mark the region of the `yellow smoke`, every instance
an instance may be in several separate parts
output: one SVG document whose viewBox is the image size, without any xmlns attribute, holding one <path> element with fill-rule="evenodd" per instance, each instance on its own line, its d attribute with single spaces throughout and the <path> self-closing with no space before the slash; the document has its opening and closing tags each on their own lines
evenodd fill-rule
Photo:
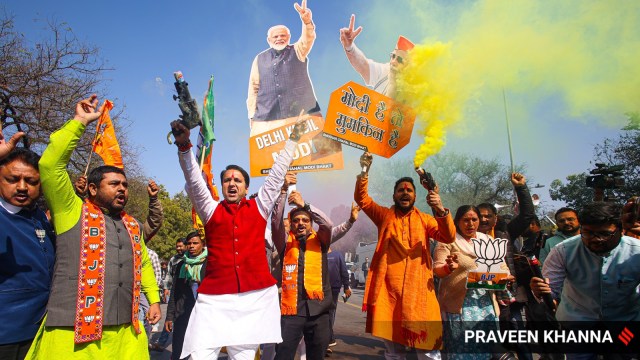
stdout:
<svg viewBox="0 0 640 360">
<path fill-rule="evenodd" d="M 436 43 L 432 45 L 418 45 L 411 52 L 407 66 L 399 72 L 397 81 L 398 99 L 413 108 L 417 115 L 417 121 L 419 125 L 418 133 L 424 137 L 424 141 L 417 150 L 414 160 L 414 164 L 417 168 L 429 157 L 439 152 L 445 144 L 446 130 L 460 120 L 462 115 L 464 104 L 467 98 L 465 94 L 468 90 L 455 85 L 460 83 L 451 65 L 451 44 Z"/>
<path fill-rule="evenodd" d="M 551 99 L 560 104 L 561 116 L 582 119 L 597 119 L 620 127 L 624 122 L 624 113 L 638 111 L 640 95 L 640 67 L 638 63 L 640 51 L 640 1 L 596 1 L 574 0 L 553 1 L 535 0 L 514 1 L 440 2 L 414 1 L 405 22 L 423 24 L 422 34 L 448 41 L 446 45 L 426 39 L 412 51 L 409 64 L 399 75 L 398 89 L 400 99 L 414 108 L 418 115 L 417 125 L 425 141 L 418 150 L 414 161 L 418 166 L 444 146 L 446 133 L 453 128 L 465 128 L 473 119 L 491 126 L 497 125 L 496 131 L 503 131 L 505 119 L 473 118 L 469 104 L 498 109 L 504 105 L 500 102 L 495 103 L 504 88 L 509 96 L 509 112 L 520 116 L 512 117 L 512 130 L 524 132 L 535 124 L 533 117 L 536 107 Z M 449 15 L 445 22 L 442 16 L 443 12 Z"/>
</svg>

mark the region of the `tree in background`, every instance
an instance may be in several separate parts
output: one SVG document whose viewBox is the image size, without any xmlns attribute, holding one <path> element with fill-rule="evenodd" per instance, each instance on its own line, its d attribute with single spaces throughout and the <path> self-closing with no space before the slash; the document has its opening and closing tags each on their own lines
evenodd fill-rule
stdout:
<svg viewBox="0 0 640 360">
<path fill-rule="evenodd" d="M 567 206 L 576 209 L 580 209 L 587 204 L 593 202 L 594 196 L 594 190 L 586 186 L 586 181 L 587 173 L 582 173 L 578 174 L 573 174 L 566 177 L 566 184 L 558 179 L 553 180 L 550 186 L 549 192 L 552 200 L 565 202 Z"/>
<path fill-rule="evenodd" d="M 594 146 L 594 163 L 603 163 L 607 165 L 624 165 L 623 175 L 625 182 L 624 186 L 606 191 L 608 198 L 612 200 L 621 201 L 640 194 L 640 113 L 628 113 L 628 125 L 624 127 L 618 137 L 613 139 L 605 139 L 602 144 Z M 588 173 L 568 175 L 566 184 L 557 179 L 552 182 L 550 189 L 551 199 L 558 201 L 563 201 L 570 206 L 579 209 L 585 204 L 594 201 L 594 190 L 586 186 L 586 180 Z"/>
<path fill-rule="evenodd" d="M 438 185 L 443 204 L 453 212 L 461 205 L 470 204 L 476 205 L 485 202 L 496 204 L 511 204 L 514 200 L 513 188 L 510 182 L 510 168 L 496 159 L 485 159 L 471 155 L 452 152 L 438 154 L 430 158 L 425 166 L 425 170 L 431 172 Z M 379 161 L 373 163 L 371 171 L 369 190 L 372 197 L 382 205 L 388 206 L 392 204 L 393 183 L 402 176 L 411 176 L 417 186 L 417 196 L 416 205 L 420 210 L 431 213 L 425 201 L 426 191 L 419 183 L 418 175 L 413 170 L 413 160 L 409 158 L 394 160 L 388 160 L 382 167 Z M 517 165 L 516 171 L 525 173 L 529 183 L 533 182 L 530 176 L 524 172 L 524 165 Z"/>
<path fill-rule="evenodd" d="M 0 13 L 0 122 L 5 134 L 10 136 L 17 131 L 23 131 L 27 133 L 26 141 L 32 150 L 41 153 L 48 142 L 50 134 L 59 128 L 72 117 L 77 102 L 95 92 L 104 100 L 106 92 L 104 86 L 103 73 L 108 70 L 100 58 L 98 48 L 79 41 L 67 24 L 50 21 L 46 27 L 47 38 L 39 41 L 28 39 L 14 28 L 14 19 L 5 13 Z M 79 144 L 70 161 L 70 172 L 84 172 L 95 129 L 88 129 L 87 134 L 81 138 Z M 116 121 L 119 113 L 114 113 L 112 117 L 126 164 L 132 164 L 130 172 L 135 171 L 135 152 L 128 143 L 120 120 Z M 118 109 L 122 110 L 123 106 L 115 102 Z"/>
<path fill-rule="evenodd" d="M 162 226 L 157 234 L 151 242 L 150 247 L 157 252 L 162 259 L 168 259 L 175 254 L 175 242 L 177 238 L 184 237 L 194 230 L 191 215 L 191 202 L 184 192 L 177 193 L 171 198 L 163 187 L 159 194 L 160 199 L 163 206 L 164 214 L 164 221 Z"/>
<path fill-rule="evenodd" d="M 158 196 L 163 208 L 164 216 L 163 224 L 156 235 L 146 244 L 155 251 L 163 259 L 168 259 L 175 254 L 175 240 L 186 235 L 193 230 L 191 215 L 191 204 L 187 196 L 182 192 L 170 197 L 164 186 L 160 185 L 160 190 Z M 128 178 L 129 186 L 129 200 L 126 207 L 127 212 L 141 221 L 147 219 L 149 199 L 147 191 L 147 185 L 148 181 L 145 177 L 138 177 Z"/>
</svg>

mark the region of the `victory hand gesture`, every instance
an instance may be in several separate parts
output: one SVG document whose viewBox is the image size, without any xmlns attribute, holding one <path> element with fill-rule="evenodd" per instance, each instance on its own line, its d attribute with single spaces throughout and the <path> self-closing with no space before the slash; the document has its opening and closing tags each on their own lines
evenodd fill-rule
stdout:
<svg viewBox="0 0 640 360">
<path fill-rule="evenodd" d="M 360 26 L 354 30 L 355 17 L 352 13 L 350 20 L 349 27 L 340 29 L 340 40 L 345 50 L 350 50 L 355 39 L 360 33 L 362 30 L 362 26 Z"/>
<path fill-rule="evenodd" d="M 311 23 L 312 21 L 312 13 L 310 9 L 308 9 L 306 4 L 307 2 L 306 0 L 302 0 L 301 5 L 297 3 L 294 4 L 294 6 L 295 10 L 299 13 L 301 21 L 306 25 Z"/>
</svg>

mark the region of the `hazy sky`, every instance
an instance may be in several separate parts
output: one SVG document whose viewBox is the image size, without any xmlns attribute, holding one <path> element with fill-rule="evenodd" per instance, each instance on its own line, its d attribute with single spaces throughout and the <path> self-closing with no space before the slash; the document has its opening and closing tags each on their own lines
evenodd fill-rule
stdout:
<svg viewBox="0 0 640 360">
<path fill-rule="evenodd" d="M 348 25 L 350 14 L 356 14 L 356 24 L 364 27 L 356 42 L 369 58 L 386 62 L 399 33 L 427 47 L 440 41 L 450 49 L 440 65 L 448 74 L 432 78 L 440 86 L 455 92 L 460 116 L 448 125 L 445 151 L 458 151 L 509 162 L 502 89 L 506 92 L 511 121 L 515 162 L 528 164 L 528 176 L 547 187 L 535 190 L 548 202 L 548 186 L 551 180 L 590 169 L 593 146 L 607 137 L 614 137 L 625 122 L 624 112 L 639 111 L 640 73 L 636 56 L 640 54 L 639 1 L 590 2 L 586 1 L 380 1 L 309 0 L 318 36 L 310 55 L 309 71 L 321 108 L 326 111 L 330 92 L 350 80 L 363 81 L 349 65 L 339 41 L 339 28 Z M 143 149 L 140 159 L 147 174 L 166 186 L 172 194 L 181 190 L 183 182 L 174 148 L 165 141 L 170 122 L 180 113 L 173 99 L 173 72 L 181 69 L 200 105 L 211 74 L 215 75 L 215 128 L 214 169 L 217 174 L 223 166 L 233 162 L 248 168 L 248 122 L 245 102 L 251 63 L 255 55 L 266 48 L 266 30 L 274 24 L 285 24 L 291 29 L 293 42 L 300 36 L 301 22 L 292 2 L 279 0 L 261 1 L 159 1 L 61 2 L 24 0 L 4 2 L 6 11 L 15 16 L 16 28 L 31 39 L 41 36 L 45 18 L 67 23 L 79 39 L 98 46 L 112 71 L 106 73 L 111 98 L 117 97 L 116 107 L 126 105 L 126 116 L 132 121 L 128 136 Z M 344 147 L 345 170 L 301 175 L 299 187 L 306 199 L 327 209 L 351 201 L 360 150 Z M 412 158 L 423 139 L 415 131 L 411 143 L 395 156 Z M 250 190 L 256 191 L 262 179 L 254 179 Z M 376 157 L 373 166 L 383 166 L 385 159 Z"/>
</svg>

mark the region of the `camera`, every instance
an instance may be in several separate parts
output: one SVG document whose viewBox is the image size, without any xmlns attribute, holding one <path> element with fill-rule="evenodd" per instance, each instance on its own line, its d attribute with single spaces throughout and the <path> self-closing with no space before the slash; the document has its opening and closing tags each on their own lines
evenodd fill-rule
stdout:
<svg viewBox="0 0 640 360">
<path fill-rule="evenodd" d="M 623 187 L 625 183 L 622 172 L 626 166 L 622 165 L 615 165 L 607 166 L 606 164 L 596 163 L 596 168 L 590 171 L 591 176 L 587 176 L 586 181 L 586 186 L 595 189 L 614 189 Z"/>
</svg>

